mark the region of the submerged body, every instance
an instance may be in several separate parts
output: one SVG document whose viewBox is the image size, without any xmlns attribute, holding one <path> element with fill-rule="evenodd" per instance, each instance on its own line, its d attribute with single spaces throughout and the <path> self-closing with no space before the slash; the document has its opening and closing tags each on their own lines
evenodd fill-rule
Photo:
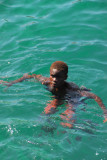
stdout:
<svg viewBox="0 0 107 160">
<path fill-rule="evenodd" d="M 68 70 L 68 68 L 67 64 L 61 61 L 57 61 L 53 63 L 50 68 L 50 77 L 48 78 L 41 75 L 32 74 L 32 75 L 25 74 L 24 76 L 14 81 L 9 82 L 8 81 L 6 85 L 9 87 L 14 84 L 20 82 L 24 81 L 24 80 L 33 78 L 37 80 L 47 87 L 47 89 L 54 95 L 54 99 L 48 103 L 46 108 L 44 109 L 44 113 L 47 114 L 52 114 L 56 112 L 58 106 L 64 103 L 66 103 L 66 109 L 60 116 L 64 122 L 60 123 L 64 126 L 71 128 L 73 127 L 73 123 L 74 123 L 76 119 L 74 118 L 75 116 L 75 109 L 74 109 L 77 104 L 79 104 L 88 98 L 94 99 L 102 109 L 104 113 L 105 118 L 104 122 L 106 122 L 107 120 L 107 112 L 106 108 L 103 103 L 101 99 L 96 95 L 88 91 L 91 91 L 85 87 L 81 88 L 79 86 L 72 82 L 66 82 Z M 83 100 L 82 97 L 85 97 Z"/>
</svg>

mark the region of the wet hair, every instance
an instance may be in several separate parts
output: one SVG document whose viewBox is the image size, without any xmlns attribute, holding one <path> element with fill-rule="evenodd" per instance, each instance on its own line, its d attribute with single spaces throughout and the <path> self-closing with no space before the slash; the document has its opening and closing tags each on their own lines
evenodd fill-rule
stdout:
<svg viewBox="0 0 107 160">
<path fill-rule="evenodd" d="M 62 61 L 56 61 L 53 63 L 52 64 L 50 68 L 51 71 L 53 68 L 58 70 L 60 72 L 61 71 L 65 72 L 66 75 L 68 72 L 68 68 L 67 64 Z"/>
</svg>

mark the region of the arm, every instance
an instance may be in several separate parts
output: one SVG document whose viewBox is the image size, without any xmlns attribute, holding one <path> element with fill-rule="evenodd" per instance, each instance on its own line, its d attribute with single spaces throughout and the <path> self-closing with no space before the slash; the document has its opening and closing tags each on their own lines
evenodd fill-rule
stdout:
<svg viewBox="0 0 107 160">
<path fill-rule="evenodd" d="M 17 83 L 21 82 L 27 79 L 33 78 L 32 75 L 24 74 L 23 77 L 20 78 L 16 80 L 10 82 L 6 82 L 9 84 L 4 84 L 9 87 L 16 83 Z"/>
<path fill-rule="evenodd" d="M 0 84 L 5 83 L 9 83 L 6 81 L 0 80 Z"/>
<path fill-rule="evenodd" d="M 59 105 L 63 104 L 63 101 L 58 99 L 53 99 L 55 100 L 50 101 L 50 104 L 49 102 L 46 108 L 45 106 L 44 113 L 48 115 L 51 114 L 55 113 L 57 110 L 56 110 Z"/>
<path fill-rule="evenodd" d="M 61 122 L 61 124 L 63 127 L 67 127 L 72 128 L 74 123 L 76 119 L 75 117 L 75 113 L 73 109 L 73 106 L 68 104 L 66 105 L 67 107 L 67 109 L 60 115 L 61 119 L 65 121 L 66 122 Z M 57 108 L 58 106 L 63 104 L 63 100 L 55 99 L 53 100 L 49 102 L 51 103 L 48 103 L 47 108 L 46 106 L 43 113 L 45 113 L 47 115 L 53 114 L 53 113 L 57 112 Z"/>
<path fill-rule="evenodd" d="M 90 92 L 84 91 L 82 91 L 80 92 L 82 96 L 87 97 L 94 99 L 101 108 L 103 110 L 105 118 L 104 122 L 107 122 L 107 110 L 101 99 L 101 98 L 94 94 Z"/>
<path fill-rule="evenodd" d="M 66 122 L 61 122 L 61 125 L 65 127 L 73 128 L 73 124 L 75 123 L 76 119 L 76 117 L 74 107 L 72 104 L 67 104 L 66 106 L 67 108 L 60 116 L 62 119 L 63 120 Z"/>
<path fill-rule="evenodd" d="M 16 83 L 23 82 L 24 80 L 33 78 L 38 80 L 39 81 L 43 84 L 45 84 L 47 82 L 47 78 L 46 78 L 41 75 L 31 74 L 33 75 L 24 74 L 23 77 L 20 78 L 16 80 L 9 82 L 5 82 L 9 84 L 4 84 L 9 87 Z"/>
</svg>

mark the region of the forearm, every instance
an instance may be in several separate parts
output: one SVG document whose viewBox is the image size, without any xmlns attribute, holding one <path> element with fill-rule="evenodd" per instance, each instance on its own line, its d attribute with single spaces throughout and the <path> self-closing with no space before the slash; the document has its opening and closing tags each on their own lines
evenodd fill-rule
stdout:
<svg viewBox="0 0 107 160">
<path fill-rule="evenodd" d="M 102 109 L 104 114 L 104 119 L 105 117 L 104 122 L 107 122 L 107 110 L 101 99 L 98 97 L 97 97 L 96 101 L 98 104 Z"/>
<path fill-rule="evenodd" d="M 106 109 L 106 108 L 101 99 L 101 98 L 96 95 L 92 93 L 89 93 L 90 98 L 94 99 L 104 112 Z"/>
<path fill-rule="evenodd" d="M 96 95 L 95 100 L 97 103 L 102 109 L 104 111 L 106 108 L 101 99 L 99 99 L 101 98 L 97 96 Z"/>
<path fill-rule="evenodd" d="M 100 97 L 99 97 L 93 93 L 85 91 L 83 91 L 79 93 L 84 97 L 90 98 L 95 100 L 97 103 L 103 110 L 106 109 L 106 108 L 102 101 Z"/>
<path fill-rule="evenodd" d="M 12 84 L 18 83 L 23 81 L 27 79 L 30 79 L 28 78 L 27 78 L 23 76 L 23 77 L 20 78 L 16 80 L 9 82 Z"/>
<path fill-rule="evenodd" d="M 62 123 L 61 121 L 61 125 L 65 127 L 73 128 L 73 126 L 76 120 L 76 116 L 74 106 L 75 108 L 75 106 L 71 104 L 67 104 L 66 106 L 67 108 L 60 116 L 63 121 Z"/>
<path fill-rule="evenodd" d="M 63 104 L 63 102 L 57 99 L 55 99 L 51 101 L 47 104 L 47 107 L 45 107 L 44 112 L 46 114 L 52 114 L 56 112 L 58 110 L 56 110 L 59 105 Z"/>
<path fill-rule="evenodd" d="M 72 107 L 70 107 L 66 109 L 60 116 L 63 121 L 64 119 L 64 122 L 61 122 L 61 125 L 65 127 L 73 128 L 73 124 L 75 123 L 76 119 L 75 113 L 72 109 Z"/>
<path fill-rule="evenodd" d="M 94 94 L 90 92 L 81 92 L 81 95 L 95 100 L 100 107 L 103 111 L 104 112 L 104 116 L 107 117 L 107 110 L 101 99 L 101 98 Z"/>
<path fill-rule="evenodd" d="M 23 77 L 20 78 L 16 80 L 9 82 L 5 82 L 9 84 L 4 84 L 7 85 L 9 87 L 16 83 L 23 82 L 24 80 L 33 78 L 39 81 L 43 84 L 47 84 L 48 83 L 48 79 L 47 81 L 48 78 L 46 78 L 41 75 L 31 74 L 33 75 L 24 74 Z"/>
<path fill-rule="evenodd" d="M 107 119 L 107 110 L 101 99 L 97 96 L 96 95 L 95 101 L 96 101 L 103 111 L 105 119 Z"/>
<path fill-rule="evenodd" d="M 24 74 L 26 75 L 22 75 L 24 76 L 18 79 L 13 81 L 7 82 L 5 83 L 9 83 L 4 85 L 7 85 L 9 87 L 16 83 L 23 82 L 24 80 L 34 78 L 32 75 Z"/>
</svg>

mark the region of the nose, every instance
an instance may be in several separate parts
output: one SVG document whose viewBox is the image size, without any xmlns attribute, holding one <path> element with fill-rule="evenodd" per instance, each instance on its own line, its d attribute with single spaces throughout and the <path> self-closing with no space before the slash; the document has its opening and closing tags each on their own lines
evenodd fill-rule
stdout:
<svg viewBox="0 0 107 160">
<path fill-rule="evenodd" d="M 53 79 L 54 82 L 57 82 L 57 78 L 55 76 Z"/>
</svg>

